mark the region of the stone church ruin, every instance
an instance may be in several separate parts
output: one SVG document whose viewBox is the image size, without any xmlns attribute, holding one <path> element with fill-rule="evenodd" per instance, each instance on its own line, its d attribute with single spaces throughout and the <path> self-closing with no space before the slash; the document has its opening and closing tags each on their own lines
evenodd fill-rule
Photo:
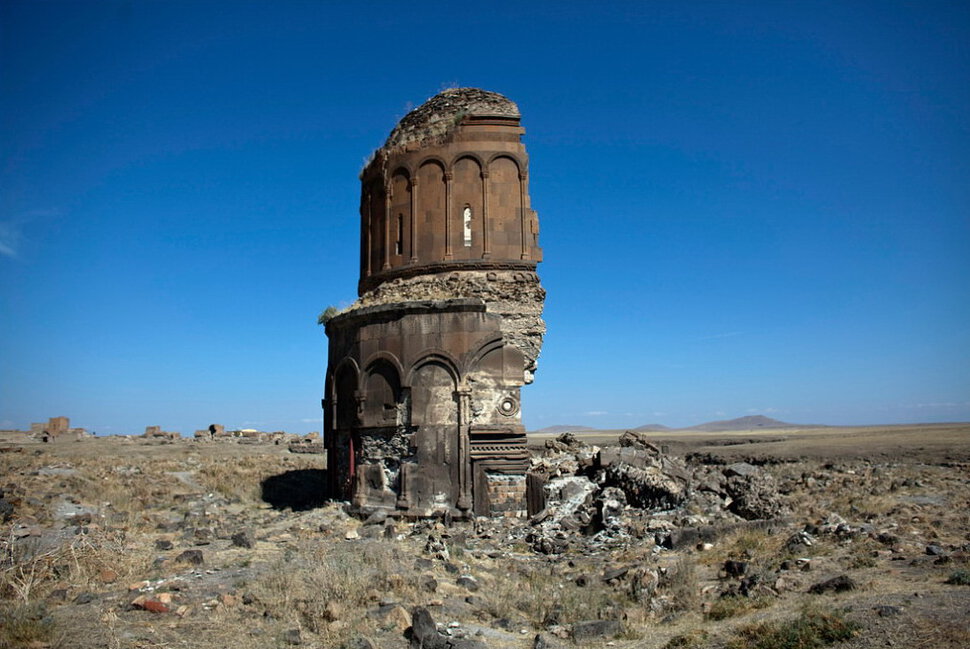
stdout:
<svg viewBox="0 0 970 649">
<path fill-rule="evenodd" d="M 528 165 L 518 107 L 503 95 L 472 88 L 444 90 L 404 117 L 361 172 L 359 299 L 348 309 L 326 321 L 329 349 L 324 400 L 324 431 L 331 493 L 363 511 L 381 508 L 412 516 L 525 515 L 529 456 L 520 410 L 520 388 L 532 381 L 545 329 L 541 316 L 545 294 L 535 270 L 542 258 L 537 215 L 531 208 L 528 190 Z"/>
</svg>

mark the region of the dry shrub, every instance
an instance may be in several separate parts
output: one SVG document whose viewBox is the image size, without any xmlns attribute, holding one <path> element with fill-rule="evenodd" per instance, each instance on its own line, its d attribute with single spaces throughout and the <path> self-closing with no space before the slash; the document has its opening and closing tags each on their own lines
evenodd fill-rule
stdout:
<svg viewBox="0 0 970 649">
<path fill-rule="evenodd" d="M 709 645 L 709 641 L 710 635 L 707 631 L 699 629 L 695 629 L 685 633 L 677 635 L 670 639 L 663 647 L 663 649 L 700 649 Z"/>
<path fill-rule="evenodd" d="M 0 564 L 0 600 L 15 600 L 25 605 L 45 597 L 56 584 L 64 584 L 79 588 L 87 588 L 97 583 L 103 570 L 111 570 L 117 578 L 123 580 L 149 570 L 151 558 L 149 550 L 132 548 L 127 542 L 124 532 L 97 530 L 87 534 L 79 534 L 59 543 L 45 543 L 36 538 L 14 539 L 11 535 L 0 541 L 0 550 L 3 558 Z"/>
<path fill-rule="evenodd" d="M 750 562 L 753 567 L 773 569 L 777 566 L 772 565 L 778 558 L 783 551 L 782 547 L 787 537 L 787 533 L 769 533 L 767 529 L 755 528 L 745 528 L 726 535 L 720 543 L 715 551 L 701 555 L 699 561 L 707 565 L 721 564 L 726 559 Z"/>
<path fill-rule="evenodd" d="M 854 622 L 846 620 L 843 612 L 834 610 L 806 609 L 796 619 L 778 622 L 767 622 L 744 626 L 736 630 L 735 636 L 727 645 L 727 649 L 814 649 L 852 638 L 858 631 L 859 625 Z"/>
<path fill-rule="evenodd" d="M 669 596 L 671 612 L 682 612 L 691 610 L 697 607 L 700 601 L 700 588 L 694 563 L 685 556 L 672 565 L 661 578 L 660 587 L 666 590 Z"/>
<path fill-rule="evenodd" d="M 486 596 L 488 613 L 497 618 L 516 618 L 523 616 L 537 626 L 552 624 L 569 624 L 577 621 L 610 617 L 618 605 L 627 601 L 627 595 L 597 581 L 581 587 L 572 580 L 562 578 L 554 568 L 540 569 L 527 569 L 509 574 L 489 588 Z"/>
<path fill-rule="evenodd" d="M 945 583 L 952 585 L 959 585 L 970 586 L 970 570 L 960 569 L 951 573 Z"/>
<path fill-rule="evenodd" d="M 858 569 L 871 568 L 876 566 L 877 562 L 876 558 L 879 547 L 876 542 L 868 538 L 862 538 L 854 541 L 847 555 L 842 561 L 846 568 L 851 570 Z"/>
<path fill-rule="evenodd" d="M 925 618 L 914 620 L 912 630 L 915 636 L 922 643 L 917 646 L 937 649 L 965 649 L 970 646 L 970 630 L 967 626 L 965 618 L 958 616 L 953 619 Z"/>
<path fill-rule="evenodd" d="M 298 552 L 283 557 L 270 566 L 251 585 L 251 593 L 263 608 L 265 614 L 320 635 L 331 644 L 343 640 L 349 632 L 366 630 L 369 622 L 358 613 L 369 604 L 372 592 L 383 593 L 390 588 L 389 576 L 393 569 L 395 561 L 389 545 L 376 541 L 371 543 L 341 544 L 326 550 L 317 545 L 306 545 Z"/>
<path fill-rule="evenodd" d="M 726 596 L 714 600 L 706 614 L 706 618 L 714 621 L 718 621 L 745 614 L 754 610 L 770 607 L 773 603 L 773 599 L 769 597 L 754 597 Z"/>
</svg>

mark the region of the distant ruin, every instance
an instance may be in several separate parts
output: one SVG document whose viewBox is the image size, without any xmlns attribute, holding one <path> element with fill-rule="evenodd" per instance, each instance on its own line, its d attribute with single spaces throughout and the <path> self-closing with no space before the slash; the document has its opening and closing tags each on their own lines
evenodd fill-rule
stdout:
<svg viewBox="0 0 970 649">
<path fill-rule="evenodd" d="M 31 437 L 46 442 L 51 442 L 66 439 L 82 440 L 90 435 L 85 428 L 70 428 L 70 418 L 64 416 L 50 417 L 48 422 L 32 422 L 29 431 L 24 431 Z"/>
<path fill-rule="evenodd" d="M 411 515 L 525 515 L 528 454 L 520 410 L 520 387 L 532 382 L 546 326 L 541 317 L 545 294 L 535 270 L 543 255 L 538 243 L 538 217 L 531 207 L 528 189 L 528 165 L 518 107 L 502 95 L 470 87 L 443 91 L 406 115 L 361 172 L 359 298 L 350 308 L 326 321 L 329 353 L 324 400 L 324 434 L 331 493 L 363 510 L 381 508 Z"/>
</svg>

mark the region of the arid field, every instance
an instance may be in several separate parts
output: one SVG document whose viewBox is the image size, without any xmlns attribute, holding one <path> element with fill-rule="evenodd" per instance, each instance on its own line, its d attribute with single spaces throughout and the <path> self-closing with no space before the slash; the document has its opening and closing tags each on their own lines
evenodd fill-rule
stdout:
<svg viewBox="0 0 970 649">
<path fill-rule="evenodd" d="M 604 488 L 576 511 L 574 527 L 554 511 L 529 519 L 457 521 L 351 517 L 324 495 L 325 456 L 290 453 L 285 445 L 182 441 L 163 442 L 118 437 L 44 443 L 9 435 L 0 440 L 0 648 L 311 647 L 500 647 L 738 648 L 883 647 L 970 647 L 970 423 L 909 426 L 764 430 L 723 433 L 645 433 L 623 438 L 625 458 L 657 464 L 656 476 L 683 473 L 684 493 L 676 505 L 636 499 L 636 489 Z M 623 430 L 566 437 L 531 435 L 537 466 L 558 476 L 594 475 L 602 450 L 619 445 Z M 742 479 L 757 485 L 772 514 L 761 519 L 757 502 L 746 503 L 730 486 Z M 623 478 L 646 480 L 650 463 Z"/>
</svg>

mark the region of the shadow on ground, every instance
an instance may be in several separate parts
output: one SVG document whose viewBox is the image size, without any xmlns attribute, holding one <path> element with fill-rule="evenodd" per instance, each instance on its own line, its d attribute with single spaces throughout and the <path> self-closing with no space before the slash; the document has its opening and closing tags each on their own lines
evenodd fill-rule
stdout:
<svg viewBox="0 0 970 649">
<path fill-rule="evenodd" d="M 268 503 L 275 509 L 280 510 L 289 508 L 294 511 L 304 511 L 323 506 L 328 499 L 327 488 L 327 472 L 323 469 L 303 469 L 289 471 L 266 478 L 261 484 L 261 496 L 263 501 Z"/>
</svg>

